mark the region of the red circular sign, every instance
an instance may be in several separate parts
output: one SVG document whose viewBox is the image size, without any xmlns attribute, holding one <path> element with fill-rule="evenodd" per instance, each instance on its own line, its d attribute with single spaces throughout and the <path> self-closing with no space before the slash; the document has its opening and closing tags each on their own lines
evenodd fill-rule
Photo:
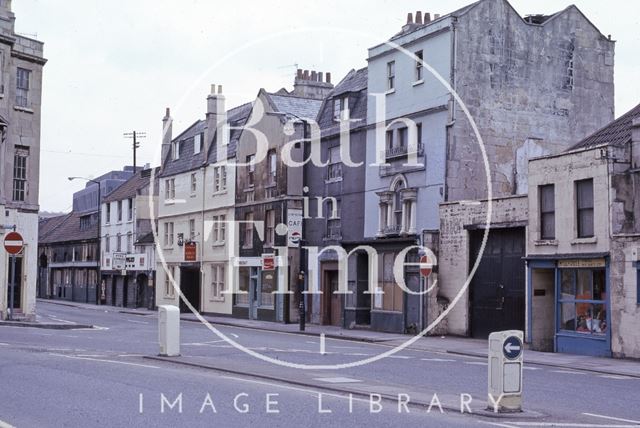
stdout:
<svg viewBox="0 0 640 428">
<path fill-rule="evenodd" d="M 420 274 L 425 278 L 429 276 L 432 272 L 432 263 L 429 257 L 425 255 L 420 258 Z"/>
<path fill-rule="evenodd" d="M 10 232 L 5 236 L 4 243 L 5 250 L 10 254 L 13 255 L 19 254 L 23 249 L 23 239 L 21 235 L 17 232 Z"/>
</svg>

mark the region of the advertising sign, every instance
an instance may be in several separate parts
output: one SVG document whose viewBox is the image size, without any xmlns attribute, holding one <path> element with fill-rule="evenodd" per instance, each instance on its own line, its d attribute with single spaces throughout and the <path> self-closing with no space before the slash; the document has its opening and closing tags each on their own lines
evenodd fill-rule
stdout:
<svg viewBox="0 0 640 428">
<path fill-rule="evenodd" d="M 302 231 L 303 213 L 302 209 L 288 209 L 287 217 L 288 237 L 288 247 L 299 247 L 302 236 Z"/>
</svg>

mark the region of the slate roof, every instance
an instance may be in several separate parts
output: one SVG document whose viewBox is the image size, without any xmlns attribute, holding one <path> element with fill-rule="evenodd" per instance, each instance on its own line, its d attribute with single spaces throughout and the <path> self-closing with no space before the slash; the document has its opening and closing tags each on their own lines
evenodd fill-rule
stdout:
<svg viewBox="0 0 640 428">
<path fill-rule="evenodd" d="M 340 123 L 334 120 L 333 112 L 334 108 L 334 100 L 345 96 L 349 96 L 349 101 L 350 119 L 361 119 L 359 120 L 350 122 L 350 128 L 353 129 L 366 125 L 367 103 L 367 80 L 368 70 L 366 67 L 358 70 L 351 70 L 335 87 L 325 100 L 322 106 L 317 119 L 318 124 L 321 130 L 321 137 L 324 138 L 338 134 L 340 129 Z"/>
<path fill-rule="evenodd" d="M 620 147 L 630 143 L 631 141 L 631 126 L 634 118 L 640 118 L 640 103 L 638 105 L 620 117 L 599 130 L 588 136 L 567 150 L 568 151 L 593 147 L 601 145 L 610 145 Z"/>
<path fill-rule="evenodd" d="M 149 185 L 151 176 L 149 169 L 145 171 L 142 170 L 138 172 L 103 199 L 103 202 L 109 202 L 121 200 L 129 198 L 133 198 L 137 195 L 139 190 Z M 154 174 L 159 173 L 159 168 L 155 168 Z"/>
<path fill-rule="evenodd" d="M 323 102 L 322 100 L 308 98 L 291 95 L 284 95 L 279 92 L 278 94 L 274 93 L 266 93 L 275 111 L 286 114 L 290 114 L 303 119 L 309 119 L 316 120 L 318 113 Z"/>
<path fill-rule="evenodd" d="M 38 244 L 48 244 L 87 240 L 97 240 L 98 228 L 97 218 L 94 212 L 94 221 L 85 229 L 81 230 L 80 225 L 80 218 L 88 214 L 84 213 L 73 212 L 60 216 L 44 219 L 39 222 L 39 235 Z"/>
<path fill-rule="evenodd" d="M 164 168 L 159 176 L 170 176 L 200 168 L 205 162 L 205 155 L 204 150 L 206 146 L 204 139 L 204 133 L 206 126 L 206 120 L 198 120 L 173 139 L 172 143 L 179 141 L 181 142 L 180 157 L 176 160 L 173 159 L 172 146 L 163 162 Z M 251 104 L 247 103 L 227 111 L 227 120 L 231 126 L 243 126 L 247 119 L 251 108 Z M 235 157 L 237 142 L 239 138 L 240 130 L 231 130 L 228 151 L 228 158 Z M 198 154 L 194 154 L 194 137 L 198 134 L 203 134 L 202 145 L 202 149 Z M 216 150 L 214 150 L 214 144 L 212 144 L 207 155 L 207 162 L 216 162 Z"/>
</svg>

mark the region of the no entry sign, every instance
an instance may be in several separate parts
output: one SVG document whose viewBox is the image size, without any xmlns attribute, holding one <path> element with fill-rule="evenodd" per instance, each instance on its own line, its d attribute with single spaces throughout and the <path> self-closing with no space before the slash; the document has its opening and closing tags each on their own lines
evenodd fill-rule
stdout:
<svg viewBox="0 0 640 428">
<path fill-rule="evenodd" d="M 425 255 L 420 258 L 420 275 L 426 278 L 429 277 L 432 272 L 433 266 L 432 262 L 428 256 Z"/>
<path fill-rule="evenodd" d="M 17 232 L 10 232 L 5 236 L 4 243 L 4 247 L 7 252 L 12 255 L 16 255 L 22 252 L 24 244 L 22 236 Z"/>
</svg>

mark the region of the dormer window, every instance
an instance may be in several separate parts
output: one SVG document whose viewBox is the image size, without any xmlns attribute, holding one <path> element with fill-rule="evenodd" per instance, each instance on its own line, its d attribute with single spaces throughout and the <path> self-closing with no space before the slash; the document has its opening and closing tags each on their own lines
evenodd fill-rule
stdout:
<svg viewBox="0 0 640 428">
<path fill-rule="evenodd" d="M 194 155 L 200 153 L 202 144 L 202 134 L 196 134 L 194 137 L 194 152 L 193 150 Z"/>
<path fill-rule="evenodd" d="M 180 143 L 181 142 L 177 141 L 173 143 L 173 158 L 174 160 L 178 160 L 180 157 Z"/>
<path fill-rule="evenodd" d="M 349 119 L 349 115 L 348 96 L 344 96 L 339 98 L 334 98 L 334 109 L 333 116 L 335 121 L 345 120 Z"/>
</svg>

